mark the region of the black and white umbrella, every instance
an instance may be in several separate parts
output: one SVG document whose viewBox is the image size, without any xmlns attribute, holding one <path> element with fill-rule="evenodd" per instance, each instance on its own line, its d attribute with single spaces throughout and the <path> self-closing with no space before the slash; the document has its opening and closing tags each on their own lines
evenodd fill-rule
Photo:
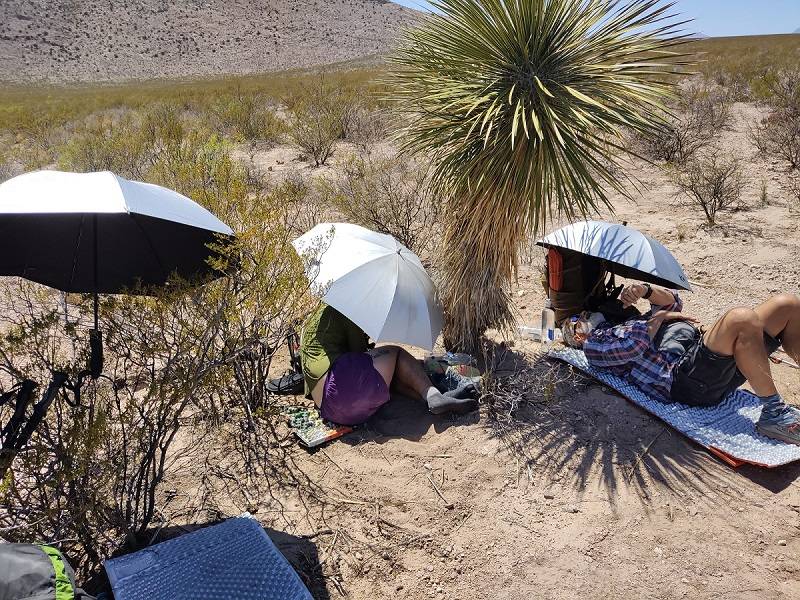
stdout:
<svg viewBox="0 0 800 600">
<path fill-rule="evenodd" d="M 126 180 L 110 172 L 76 173 L 53 171 L 37 171 L 18 176 L 0 184 L 0 275 L 21 277 L 67 292 L 95 294 L 95 326 L 92 339 L 93 353 L 100 350 L 97 311 L 97 294 L 134 293 L 146 294 L 176 274 L 189 281 L 215 274 L 207 259 L 214 253 L 208 245 L 233 236 L 233 231 L 215 216 L 192 200 L 174 191 L 156 185 Z M 97 365 L 93 364 L 93 376 L 99 375 Z"/>
</svg>

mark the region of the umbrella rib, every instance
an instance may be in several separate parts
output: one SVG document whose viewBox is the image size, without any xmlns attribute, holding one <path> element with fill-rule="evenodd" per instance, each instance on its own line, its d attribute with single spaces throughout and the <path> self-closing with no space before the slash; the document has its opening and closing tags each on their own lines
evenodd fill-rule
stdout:
<svg viewBox="0 0 800 600">
<path fill-rule="evenodd" d="M 131 217 L 147 243 L 160 269 L 165 281 L 166 281 L 168 275 L 152 241 L 146 231 L 136 217 L 136 213 L 129 212 L 130 217 Z"/>
<path fill-rule="evenodd" d="M 78 256 L 80 245 L 82 239 L 83 227 L 85 221 L 86 213 L 82 214 L 74 251 L 73 258 L 73 262 L 72 269 L 68 286 L 69 289 L 72 289 L 77 268 Z"/>
</svg>

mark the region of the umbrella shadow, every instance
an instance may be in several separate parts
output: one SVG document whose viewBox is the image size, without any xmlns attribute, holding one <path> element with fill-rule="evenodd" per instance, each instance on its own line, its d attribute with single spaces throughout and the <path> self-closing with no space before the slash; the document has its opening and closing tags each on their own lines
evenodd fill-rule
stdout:
<svg viewBox="0 0 800 600">
<path fill-rule="evenodd" d="M 290 534 L 267 527 L 262 528 L 289 563 L 316 600 L 330 600 L 330 594 L 320 561 L 317 546 L 308 538 Z M 144 548 L 150 545 L 166 541 L 220 523 L 225 519 L 219 519 L 206 522 L 150 529 L 141 538 L 153 540 L 151 544 L 142 544 L 137 547 L 126 547 L 113 554 L 110 558 L 115 558 Z M 113 597 L 111 587 L 105 570 L 100 568 L 86 585 L 87 592 L 97 595 L 104 592 L 109 598 Z"/>
<path fill-rule="evenodd" d="M 652 504 L 657 493 L 667 490 L 679 498 L 714 498 L 706 501 L 722 505 L 728 497 L 734 498 L 742 476 L 775 493 L 785 489 L 800 476 L 800 464 L 772 470 L 750 467 L 733 470 L 700 446 L 610 389 L 569 366 L 539 356 L 534 358 L 507 351 L 495 368 L 498 376 L 488 393 L 489 417 L 485 425 L 491 435 L 502 441 L 524 470 L 529 468 L 533 484 L 545 486 L 556 485 L 573 488 L 580 499 L 591 490 L 592 495 L 603 494 L 614 511 L 621 494 L 635 494 L 645 506 Z"/>
</svg>

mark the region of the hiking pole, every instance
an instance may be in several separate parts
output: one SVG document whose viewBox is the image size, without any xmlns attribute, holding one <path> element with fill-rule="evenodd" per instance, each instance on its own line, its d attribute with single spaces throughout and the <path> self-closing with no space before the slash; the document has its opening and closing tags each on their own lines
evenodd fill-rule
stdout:
<svg viewBox="0 0 800 600">
<path fill-rule="evenodd" d="M 54 372 L 53 377 L 42 399 L 34 405 L 32 415 L 18 433 L 14 432 L 12 444 L 5 443 L 0 454 L 0 481 L 3 480 L 15 457 L 26 445 L 32 435 L 46 415 L 48 410 L 59 390 L 64 384 L 67 378 L 66 374 L 62 372 Z M 31 395 L 36 384 L 32 382 L 33 387 L 25 386 L 26 380 L 20 390 L 20 394 L 27 389 Z M 31 402 L 29 396 L 27 402 Z"/>
<path fill-rule="evenodd" d="M 0 481 L 2 481 L 17 452 L 18 442 L 20 432 L 23 427 L 25 419 L 25 413 L 32 400 L 33 391 L 36 389 L 36 383 L 30 380 L 26 379 L 20 385 L 18 390 L 14 412 L 12 416 L 0 434 L 3 441 L 0 450 Z"/>
<path fill-rule="evenodd" d="M 800 370 L 800 365 L 797 364 L 792 360 L 788 358 L 784 358 L 775 356 L 770 356 L 770 361 L 774 364 L 782 364 L 796 370 Z"/>
</svg>

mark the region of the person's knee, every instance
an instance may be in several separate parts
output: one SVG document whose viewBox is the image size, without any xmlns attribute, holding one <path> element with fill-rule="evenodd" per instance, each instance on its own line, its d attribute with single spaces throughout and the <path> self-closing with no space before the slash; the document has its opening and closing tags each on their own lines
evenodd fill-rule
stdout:
<svg viewBox="0 0 800 600">
<path fill-rule="evenodd" d="M 771 302 L 775 304 L 779 310 L 800 311 L 800 297 L 794 294 L 787 293 L 783 293 L 772 297 Z"/>
<path fill-rule="evenodd" d="M 726 325 L 738 333 L 763 333 L 764 325 L 761 318 L 753 309 L 744 307 L 738 307 L 730 310 L 725 317 Z"/>
</svg>

